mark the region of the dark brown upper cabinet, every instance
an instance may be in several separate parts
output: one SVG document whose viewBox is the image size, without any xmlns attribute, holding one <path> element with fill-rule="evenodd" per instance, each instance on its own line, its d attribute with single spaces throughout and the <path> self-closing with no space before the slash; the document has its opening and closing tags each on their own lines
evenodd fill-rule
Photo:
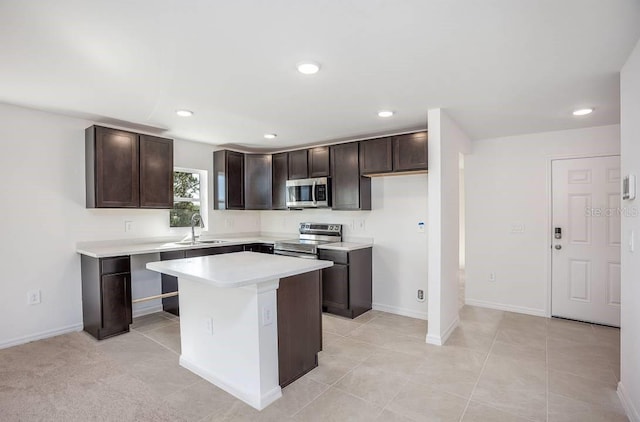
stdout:
<svg viewBox="0 0 640 422">
<path fill-rule="evenodd" d="M 363 141 L 360 142 L 360 170 L 362 175 L 367 175 L 383 173 L 388 173 L 393 171 L 392 142 L 392 137 L 384 137 L 386 138 L 381 138 Z"/>
<path fill-rule="evenodd" d="M 279 210 L 283 210 L 287 209 L 286 204 L 286 181 L 288 178 L 288 153 L 272 154 L 272 209 Z"/>
<path fill-rule="evenodd" d="M 360 176 L 359 161 L 359 142 L 349 143 L 330 146 L 331 162 L 332 192 L 332 208 L 335 210 L 371 210 L 371 182 L 370 178 Z"/>
<path fill-rule="evenodd" d="M 308 150 L 308 157 L 309 177 L 330 177 L 330 155 L 328 145 L 323 147 L 318 147 L 312 148 Z"/>
<path fill-rule="evenodd" d="M 422 172 L 427 171 L 428 167 L 427 153 L 428 141 L 427 131 L 414 133 L 361 141 L 360 144 L 360 170 L 362 175 L 372 176 L 406 172 Z"/>
<path fill-rule="evenodd" d="M 238 152 L 226 150 L 214 151 L 213 165 L 214 173 L 214 209 L 220 210 L 229 209 L 245 209 L 244 178 L 244 154 Z"/>
<path fill-rule="evenodd" d="M 244 158 L 245 162 L 244 166 L 245 172 L 244 182 L 245 202 L 245 209 L 250 210 L 266 210 L 271 209 L 272 201 L 272 158 L 271 154 L 245 154 Z"/>
<path fill-rule="evenodd" d="M 428 137 L 427 132 L 419 132 L 415 133 L 395 136 L 393 139 L 393 150 L 394 172 L 413 171 L 422 171 L 428 169 Z"/>
<path fill-rule="evenodd" d="M 303 150 L 291 151 L 288 154 L 288 179 L 304 179 L 309 177 L 308 166 L 307 149 Z"/>
<path fill-rule="evenodd" d="M 140 135 L 140 207 L 145 208 L 171 208 L 173 204 L 173 140 L 144 135 Z"/>
<path fill-rule="evenodd" d="M 159 138 L 111 128 L 93 126 L 86 129 L 85 134 L 86 198 L 86 208 L 171 208 L 173 203 L 173 141 L 169 139 Z"/>
</svg>

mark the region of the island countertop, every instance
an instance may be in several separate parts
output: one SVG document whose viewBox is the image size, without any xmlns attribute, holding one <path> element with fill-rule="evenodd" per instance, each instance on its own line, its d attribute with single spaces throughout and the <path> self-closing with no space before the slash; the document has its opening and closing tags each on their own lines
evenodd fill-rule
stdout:
<svg viewBox="0 0 640 422">
<path fill-rule="evenodd" d="M 318 270 L 332 266 L 334 262 L 321 260 L 299 258 L 250 252 L 238 252 L 225 254 L 190 258 L 155 262 L 150 262 L 145 265 L 147 269 L 178 277 L 187 278 L 218 287 L 240 287 L 282 278 L 307 272 Z"/>
</svg>

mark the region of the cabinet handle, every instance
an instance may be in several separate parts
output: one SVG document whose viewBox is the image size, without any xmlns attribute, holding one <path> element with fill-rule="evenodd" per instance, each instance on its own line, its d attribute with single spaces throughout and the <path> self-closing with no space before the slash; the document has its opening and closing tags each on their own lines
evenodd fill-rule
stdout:
<svg viewBox="0 0 640 422">
<path fill-rule="evenodd" d="M 317 205 L 316 194 L 316 183 L 318 183 L 314 180 L 312 187 L 312 201 L 314 206 Z"/>
</svg>

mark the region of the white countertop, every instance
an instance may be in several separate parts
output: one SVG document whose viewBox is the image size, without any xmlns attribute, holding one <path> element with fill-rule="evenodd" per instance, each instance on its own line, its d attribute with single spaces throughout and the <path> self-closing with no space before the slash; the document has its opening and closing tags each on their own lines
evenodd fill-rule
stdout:
<svg viewBox="0 0 640 422">
<path fill-rule="evenodd" d="M 178 277 L 188 278 L 218 287 L 241 287 L 326 268 L 334 264 L 330 261 L 307 259 L 250 252 L 239 252 L 225 254 L 174 260 L 147 263 L 145 268 L 155 271 Z"/>
<path fill-rule="evenodd" d="M 94 258 L 101 258 L 128 255 L 133 255 L 182 250 L 207 248 L 240 245 L 255 243 L 268 243 L 273 244 L 277 241 L 297 238 L 296 234 L 285 235 L 259 234 L 261 235 L 233 236 L 226 235 L 214 236 L 208 235 L 206 239 L 222 240 L 224 243 L 210 243 L 182 244 L 176 243 L 180 239 L 164 238 L 130 239 L 89 242 L 79 242 L 76 246 L 76 252 Z M 320 249 L 326 249 L 348 251 L 372 247 L 374 242 L 364 239 L 359 242 L 337 242 L 317 246 Z"/>
</svg>

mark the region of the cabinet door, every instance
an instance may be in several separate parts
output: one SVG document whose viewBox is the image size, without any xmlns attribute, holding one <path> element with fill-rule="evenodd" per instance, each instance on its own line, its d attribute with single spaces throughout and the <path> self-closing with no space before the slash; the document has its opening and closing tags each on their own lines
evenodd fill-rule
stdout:
<svg viewBox="0 0 640 422">
<path fill-rule="evenodd" d="M 387 173 L 393 171 L 392 148 L 392 138 L 380 138 L 360 142 L 360 168 L 361 174 L 368 174 Z"/>
<path fill-rule="evenodd" d="M 322 294 L 323 296 L 322 305 L 334 308 L 345 309 L 349 308 L 349 292 L 348 265 L 334 264 L 333 266 L 322 270 Z"/>
<path fill-rule="evenodd" d="M 309 177 L 328 177 L 330 174 L 330 158 L 329 147 L 320 147 L 312 148 L 308 150 L 308 155 Z"/>
<path fill-rule="evenodd" d="M 405 171 L 428 170 L 427 132 L 419 132 L 417 133 L 396 136 L 393 141 L 394 147 L 394 172 Z"/>
<path fill-rule="evenodd" d="M 178 291 L 178 279 L 177 277 L 165 274 L 161 274 L 161 282 L 162 294 Z M 179 317 L 179 298 L 175 296 L 162 299 L 163 310 Z M 175 251 L 161 252 L 160 257 L 161 261 L 185 258 L 185 250 Z"/>
<path fill-rule="evenodd" d="M 272 154 L 272 209 L 286 209 L 286 181 L 288 178 L 288 153 Z"/>
<path fill-rule="evenodd" d="M 338 210 L 348 210 L 371 209 L 370 178 L 360 177 L 359 160 L 359 149 L 358 143 L 349 143 L 345 144 L 341 144 L 330 147 L 331 155 L 332 199 L 332 208 Z"/>
<path fill-rule="evenodd" d="M 139 149 L 138 134 L 101 127 L 95 127 L 95 175 L 96 207 L 115 208 L 139 207 L 139 164 L 138 155 Z"/>
<path fill-rule="evenodd" d="M 115 274 L 103 275 L 101 279 L 102 313 L 102 322 L 101 337 L 103 338 L 120 332 L 127 331 L 129 326 L 132 322 L 132 309 L 131 296 L 130 273 Z"/>
<path fill-rule="evenodd" d="M 244 209 L 244 154 L 227 150 L 226 157 L 226 189 L 227 209 Z"/>
<path fill-rule="evenodd" d="M 173 140 L 144 135 L 140 135 L 140 207 L 145 208 L 172 208 L 173 204 Z"/>
<path fill-rule="evenodd" d="M 272 161 L 271 154 L 245 154 L 245 176 L 244 180 L 245 204 L 245 209 L 252 210 L 266 210 L 271 209 L 272 185 Z"/>
<path fill-rule="evenodd" d="M 308 178 L 308 167 L 307 150 L 300 150 L 296 151 L 292 151 L 288 153 L 288 172 L 289 170 L 288 178 L 292 180 L 295 179 L 301 179 Z"/>
</svg>

